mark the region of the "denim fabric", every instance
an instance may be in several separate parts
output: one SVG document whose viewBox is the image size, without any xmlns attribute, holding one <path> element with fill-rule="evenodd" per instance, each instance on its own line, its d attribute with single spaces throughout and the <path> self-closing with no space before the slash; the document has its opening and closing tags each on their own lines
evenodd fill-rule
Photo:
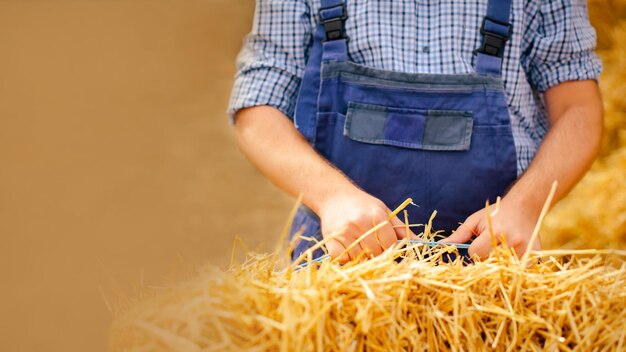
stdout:
<svg viewBox="0 0 626 352">
<path fill-rule="evenodd" d="M 312 59 L 308 64 L 297 110 L 297 127 L 320 153 L 365 191 L 380 199 L 392 210 L 410 196 L 419 207 L 407 208 L 412 223 L 427 223 L 434 210 L 439 211 L 433 227 L 448 233 L 453 230 L 470 215 L 503 194 L 517 177 L 517 160 L 506 96 L 501 78 L 484 71 L 471 74 L 451 74 L 439 75 L 409 74 L 366 67 L 347 61 L 345 39 L 320 44 L 324 37 L 320 35 L 316 40 Z M 319 220 L 301 207 L 291 234 L 302 228 L 304 236 L 321 238 Z M 294 258 L 315 243 L 302 241 L 295 250 Z"/>
<path fill-rule="evenodd" d="M 322 240 L 322 237 L 319 217 L 311 210 L 305 206 L 301 206 L 294 217 L 290 231 L 290 240 L 296 240 L 296 245 L 292 254 L 292 259 L 295 260 L 304 252 L 309 248 Z M 313 252 L 313 257 L 317 258 L 323 255 L 324 253 L 322 249 L 318 249 Z M 302 234 L 300 238 L 294 239 L 297 234 Z"/>
<path fill-rule="evenodd" d="M 430 110 L 427 115 L 422 142 L 424 149 L 431 150 L 449 151 L 460 150 L 468 150 L 470 146 L 473 124 L 473 119 L 471 113 L 459 111 L 450 111 Z"/>
</svg>

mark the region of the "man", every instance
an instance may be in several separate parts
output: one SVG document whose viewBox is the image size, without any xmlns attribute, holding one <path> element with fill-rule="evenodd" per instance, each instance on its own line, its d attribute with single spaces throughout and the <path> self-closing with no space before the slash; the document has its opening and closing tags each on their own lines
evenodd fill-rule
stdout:
<svg viewBox="0 0 626 352">
<path fill-rule="evenodd" d="M 238 143 L 243 152 L 272 181 L 290 194 L 303 194 L 303 205 L 294 221 L 294 230 L 305 227 L 305 235 L 319 239 L 339 231 L 341 235 L 326 243 L 331 255 L 345 261 L 364 255 L 375 256 L 406 235 L 398 217 L 343 255 L 347 247 L 376 223 L 386 220 L 391 208 L 411 196 L 420 207 L 410 207 L 410 221 L 424 224 L 435 209 L 439 212 L 433 226 L 451 235 L 446 242 L 463 243 L 473 239 L 469 254 L 484 257 L 492 250 L 484 203 L 503 196 L 498 214 L 491 220 L 495 235 L 506 234 L 507 243 L 521 255 L 525 251 L 552 181 L 558 181 L 557 200 L 563 197 L 585 173 L 598 152 L 602 133 L 602 105 L 596 81 L 602 66 L 594 52 L 596 35 L 589 23 L 585 0 L 515 1 L 508 0 L 446 1 L 414 0 L 347 1 L 335 0 L 258 0 L 253 28 L 240 55 L 235 85 L 229 112 L 234 119 Z M 296 250 L 296 255 L 312 245 L 304 240 Z M 531 248 L 540 249 L 539 240 Z"/>
</svg>

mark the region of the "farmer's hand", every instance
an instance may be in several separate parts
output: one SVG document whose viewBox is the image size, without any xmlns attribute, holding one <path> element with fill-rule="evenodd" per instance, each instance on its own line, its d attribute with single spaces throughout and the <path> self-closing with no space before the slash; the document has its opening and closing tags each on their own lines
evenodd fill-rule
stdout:
<svg viewBox="0 0 626 352">
<path fill-rule="evenodd" d="M 381 228 L 364 239 L 346 253 L 345 250 L 362 235 L 376 225 L 388 220 L 391 210 L 380 200 L 362 191 L 355 189 L 337 193 L 326 201 L 319 210 L 323 237 L 339 234 L 328 242 L 326 246 L 333 259 L 341 256 L 338 260 L 342 263 L 357 259 L 362 253 L 365 258 L 370 258 L 378 255 L 406 236 L 405 229 L 393 226 L 403 226 L 404 223 L 395 217 Z M 410 230 L 409 236 L 415 236 Z"/>
<path fill-rule="evenodd" d="M 559 187 L 554 194 L 553 204 L 566 195 L 587 171 L 600 150 L 603 130 L 603 106 L 597 82 L 593 80 L 563 82 L 547 90 L 544 95 L 550 127 L 530 166 L 515 183 L 501 203 L 500 212 L 493 219 L 493 229 L 497 238 L 505 232 L 508 245 L 513 247 L 519 255 L 523 254 L 553 182 L 558 181 Z M 466 221 L 447 241 L 459 243 L 470 241 L 473 231 L 479 236 L 471 246 L 470 253 L 486 257 L 490 251 L 490 237 L 487 227 L 487 215 L 484 210 L 471 215 Z M 540 249 L 540 240 L 536 241 L 531 248 Z"/>
<path fill-rule="evenodd" d="M 520 202 L 505 198 L 501 201 L 499 210 L 496 215 L 492 217 L 491 221 L 493 232 L 498 245 L 502 243 L 502 236 L 505 235 L 507 245 L 515 250 L 516 254 L 521 257 L 527 248 L 541 209 L 536 209 L 525 206 Z M 477 237 L 469 248 L 470 256 L 477 255 L 482 258 L 486 258 L 493 249 L 491 244 L 492 238 L 488 227 L 487 212 L 485 208 L 469 216 L 465 221 L 451 236 L 444 240 L 444 242 L 457 243 L 467 243 L 475 234 Z M 530 248 L 533 250 L 540 250 L 542 247 L 538 236 L 537 239 Z M 492 213 L 495 209 L 495 205 L 490 207 Z"/>
</svg>

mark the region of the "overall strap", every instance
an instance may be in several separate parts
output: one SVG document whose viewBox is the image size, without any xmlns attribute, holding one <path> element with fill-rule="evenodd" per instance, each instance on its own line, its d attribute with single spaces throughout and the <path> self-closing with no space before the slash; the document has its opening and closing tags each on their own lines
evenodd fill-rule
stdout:
<svg viewBox="0 0 626 352">
<path fill-rule="evenodd" d="M 344 0 L 321 0 L 321 5 L 319 13 L 320 24 L 315 30 L 313 37 L 313 43 L 302 80 L 295 111 L 294 123 L 303 136 L 311 143 L 315 142 L 317 121 L 317 103 L 320 86 L 320 77 L 322 61 L 347 61 L 347 37 L 345 33 L 345 21 L 348 17 Z"/>
<path fill-rule="evenodd" d="M 322 45 L 323 49 L 323 60 L 342 61 L 347 60 L 347 42 L 348 38 L 345 32 L 345 22 L 347 18 L 347 10 L 345 0 L 321 0 L 321 6 L 319 12 L 320 22 L 325 34 Z"/>
<path fill-rule="evenodd" d="M 483 20 L 481 28 L 481 34 L 483 35 L 481 47 L 477 51 L 477 56 L 476 71 L 481 74 L 501 76 L 502 66 L 502 60 L 506 43 L 510 38 L 512 31 L 512 26 L 510 22 L 510 16 L 512 0 L 489 0 L 487 10 L 487 14 Z"/>
</svg>

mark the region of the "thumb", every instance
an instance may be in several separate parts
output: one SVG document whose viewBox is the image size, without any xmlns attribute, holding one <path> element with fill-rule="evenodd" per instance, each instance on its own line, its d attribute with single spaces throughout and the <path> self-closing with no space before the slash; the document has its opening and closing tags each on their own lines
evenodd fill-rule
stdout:
<svg viewBox="0 0 626 352">
<path fill-rule="evenodd" d="M 472 238 L 477 229 L 478 222 L 474 216 L 471 216 L 466 219 L 464 223 L 459 226 L 449 237 L 440 241 L 441 242 L 457 243 L 460 244 L 469 242 Z"/>
<path fill-rule="evenodd" d="M 393 218 L 392 218 L 390 222 L 394 229 L 398 240 L 404 239 L 408 235 L 410 240 L 411 239 L 417 239 L 417 237 L 409 227 L 407 235 L 407 228 L 404 222 L 402 222 L 397 216 Z"/>
<path fill-rule="evenodd" d="M 349 257 L 348 253 L 344 253 L 346 248 L 342 243 L 335 239 L 331 239 L 330 241 L 326 243 L 326 247 L 332 259 L 335 259 L 341 255 L 341 256 L 338 260 L 342 265 L 350 261 L 350 257 Z"/>
<path fill-rule="evenodd" d="M 479 235 L 473 242 L 468 250 L 469 255 L 472 257 L 476 255 L 483 259 L 487 258 L 492 250 L 493 250 L 492 245 L 492 239 L 491 235 L 489 231 L 485 231 Z"/>
</svg>

